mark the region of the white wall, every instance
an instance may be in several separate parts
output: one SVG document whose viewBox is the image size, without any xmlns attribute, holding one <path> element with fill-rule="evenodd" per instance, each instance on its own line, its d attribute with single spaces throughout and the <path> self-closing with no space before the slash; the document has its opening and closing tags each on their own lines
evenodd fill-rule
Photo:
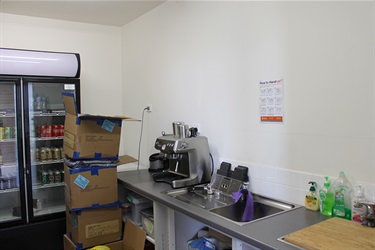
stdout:
<svg viewBox="0 0 375 250">
<path fill-rule="evenodd" d="M 0 47 L 37 50 L 69 52 L 79 53 L 81 57 L 82 66 L 81 71 L 82 113 L 86 113 L 117 115 L 122 114 L 122 95 L 121 91 L 122 87 L 121 74 L 121 28 L 117 27 L 86 24 L 23 16 L 0 13 Z"/>
<path fill-rule="evenodd" d="M 270 175 L 264 174 L 263 179 L 282 177 L 278 170 L 320 177 L 316 180 L 323 184 L 322 174 L 337 177 L 340 170 L 344 170 L 353 182 L 375 184 L 375 172 L 374 121 L 375 117 L 374 96 L 374 2 L 368 2 L 211 2 L 167 2 L 122 28 L 124 114 L 140 117 L 145 106 L 153 104 L 153 112 L 145 116 L 141 164 L 148 165 L 148 155 L 156 151 L 153 145 L 161 131 L 172 132 L 172 122 L 182 120 L 189 124 L 200 123 L 201 134 L 207 136 L 217 166 L 224 159 L 262 169 L 274 169 Z M 259 80 L 269 80 L 282 77 L 285 81 L 284 98 L 284 123 L 263 123 L 259 121 L 258 102 Z M 130 125 L 125 133 L 125 150 L 132 155 L 137 155 L 137 148 L 133 145 L 139 136 L 140 125 Z M 308 179 L 298 186 L 306 191 Z"/>
</svg>

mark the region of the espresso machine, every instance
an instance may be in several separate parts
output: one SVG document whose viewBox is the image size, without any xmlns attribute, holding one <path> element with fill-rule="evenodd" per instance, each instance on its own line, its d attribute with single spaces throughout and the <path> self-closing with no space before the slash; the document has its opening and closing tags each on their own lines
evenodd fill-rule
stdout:
<svg viewBox="0 0 375 250">
<path fill-rule="evenodd" d="M 156 173 L 152 176 L 156 182 L 166 182 L 172 185 L 173 188 L 177 188 L 189 186 L 206 183 L 209 183 L 211 179 L 211 164 L 208 143 L 208 139 L 203 136 L 197 136 L 197 128 L 190 128 L 182 122 L 173 122 L 173 134 L 168 135 L 164 134 L 156 139 L 155 144 L 155 148 L 165 157 L 168 162 L 168 169 L 161 173 Z"/>
</svg>

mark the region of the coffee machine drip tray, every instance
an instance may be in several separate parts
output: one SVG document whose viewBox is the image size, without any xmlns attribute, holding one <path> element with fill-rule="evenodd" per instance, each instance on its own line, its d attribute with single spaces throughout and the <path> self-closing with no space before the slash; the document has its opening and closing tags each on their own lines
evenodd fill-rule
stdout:
<svg viewBox="0 0 375 250">
<path fill-rule="evenodd" d="M 186 179 L 186 177 L 170 173 L 171 172 L 162 172 L 158 173 L 154 173 L 153 176 L 153 180 L 156 182 L 164 182 L 169 184 L 173 186 L 173 181 L 178 180 Z"/>
</svg>

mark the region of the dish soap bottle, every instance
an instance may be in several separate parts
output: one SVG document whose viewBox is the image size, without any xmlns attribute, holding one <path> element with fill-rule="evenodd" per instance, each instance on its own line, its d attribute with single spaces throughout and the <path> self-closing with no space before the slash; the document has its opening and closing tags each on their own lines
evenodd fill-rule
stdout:
<svg viewBox="0 0 375 250">
<path fill-rule="evenodd" d="M 332 212 L 334 201 L 334 194 L 331 189 L 329 179 L 328 181 L 329 177 L 327 176 L 325 176 L 326 181 L 324 183 L 324 187 L 323 187 L 319 190 L 320 204 L 320 213 L 327 216 L 332 216 Z"/>
<path fill-rule="evenodd" d="M 314 182 L 310 181 L 309 184 L 311 184 L 310 190 L 309 191 L 306 195 L 305 200 L 305 206 L 306 208 L 314 211 L 318 211 L 319 209 L 319 197 L 316 191 L 316 182 Z"/>
<path fill-rule="evenodd" d="M 334 190 L 334 202 L 333 209 L 332 213 L 333 217 L 338 217 L 343 218 L 349 220 L 351 220 L 352 215 L 351 210 L 350 196 L 351 190 L 351 186 L 348 180 L 346 179 L 345 174 L 342 170 L 339 175 L 339 177 L 334 183 L 333 192 Z"/>
<path fill-rule="evenodd" d="M 364 194 L 364 190 L 362 185 L 355 185 L 354 188 L 356 192 L 354 198 L 353 197 L 352 210 L 352 220 L 358 222 L 362 223 L 361 215 L 364 214 L 366 214 L 367 210 L 365 206 L 359 203 L 366 201 Z"/>
</svg>

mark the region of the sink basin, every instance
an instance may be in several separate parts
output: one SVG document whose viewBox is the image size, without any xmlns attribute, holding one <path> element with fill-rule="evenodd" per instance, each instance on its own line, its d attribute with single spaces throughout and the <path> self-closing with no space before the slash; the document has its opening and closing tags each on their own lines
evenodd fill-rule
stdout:
<svg viewBox="0 0 375 250">
<path fill-rule="evenodd" d="M 223 194 L 219 196 L 215 195 L 208 195 L 206 190 L 202 188 L 193 189 L 189 188 L 182 188 L 180 189 L 175 189 L 164 192 L 163 193 L 182 201 L 196 206 L 206 210 L 218 216 L 240 225 L 243 225 L 264 218 L 282 213 L 297 208 L 296 205 L 255 194 L 253 194 L 254 204 L 254 212 L 252 221 L 243 221 L 242 216 L 245 209 L 246 201 L 239 200 L 236 204 L 231 196 Z"/>
<path fill-rule="evenodd" d="M 248 222 L 242 220 L 242 216 L 244 212 L 246 202 L 242 201 L 243 202 L 239 202 L 226 206 L 212 209 L 209 211 L 227 219 L 237 222 Z M 272 206 L 257 202 L 254 202 L 254 209 L 253 220 L 254 220 L 266 217 L 283 211 L 283 210 L 280 209 Z"/>
<path fill-rule="evenodd" d="M 281 201 L 266 197 L 257 195 L 253 195 L 254 202 L 253 205 L 254 210 L 253 217 L 252 221 L 243 221 L 242 217 L 244 213 L 246 205 L 246 201 L 238 201 L 237 203 L 233 203 L 229 205 L 215 208 L 208 210 L 211 212 L 221 217 L 236 223 L 242 225 L 261 219 L 271 216 L 279 214 L 296 208 L 295 204 L 292 204 Z"/>
</svg>

